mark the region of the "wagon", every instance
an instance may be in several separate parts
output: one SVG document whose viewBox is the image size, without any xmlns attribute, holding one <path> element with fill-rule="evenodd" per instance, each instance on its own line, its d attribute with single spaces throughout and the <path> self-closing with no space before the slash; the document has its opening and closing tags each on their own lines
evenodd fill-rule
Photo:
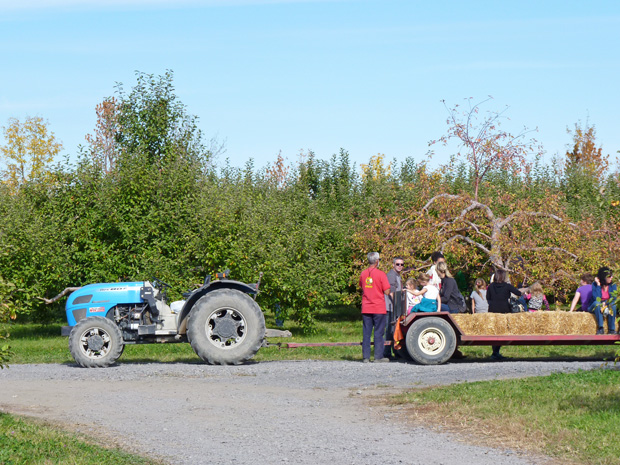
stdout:
<svg viewBox="0 0 620 465">
<path fill-rule="evenodd" d="M 595 330 L 590 334 L 511 334 L 507 335 L 489 334 L 471 334 L 462 328 L 464 320 L 477 315 L 455 315 L 445 312 L 421 313 L 411 313 L 406 316 L 406 299 L 404 291 L 398 293 L 395 297 L 396 301 L 394 318 L 391 324 L 395 326 L 395 334 L 394 349 L 400 356 L 424 365 L 443 364 L 451 358 L 458 347 L 465 346 L 545 345 L 610 345 L 620 342 L 620 335 L 615 334 L 595 335 Z M 523 318 L 534 318 L 532 314 L 523 314 Z M 582 318 L 593 317 L 589 313 Z"/>
</svg>

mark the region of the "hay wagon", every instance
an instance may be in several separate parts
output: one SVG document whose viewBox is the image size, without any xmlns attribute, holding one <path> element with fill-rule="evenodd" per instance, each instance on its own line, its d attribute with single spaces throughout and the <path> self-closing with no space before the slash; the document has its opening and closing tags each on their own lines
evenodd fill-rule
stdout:
<svg viewBox="0 0 620 465">
<path fill-rule="evenodd" d="M 459 346 L 530 345 L 610 345 L 620 341 L 620 336 L 616 334 L 596 335 L 596 322 L 592 314 L 581 312 L 544 311 L 509 314 L 488 313 L 478 314 L 451 314 L 444 312 L 406 314 L 406 298 L 403 293 L 397 299 L 396 311 L 392 323 L 395 327 L 394 348 L 401 357 L 408 358 L 425 365 L 441 364 L 447 362 Z"/>
</svg>

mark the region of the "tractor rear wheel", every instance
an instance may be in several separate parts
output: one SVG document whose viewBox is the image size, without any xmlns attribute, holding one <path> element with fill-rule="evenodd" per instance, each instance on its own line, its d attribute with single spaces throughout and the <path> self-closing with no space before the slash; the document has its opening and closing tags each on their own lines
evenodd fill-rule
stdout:
<svg viewBox="0 0 620 465">
<path fill-rule="evenodd" d="M 77 364 L 82 367 L 91 368 L 96 368 L 107 367 L 115 363 L 122 353 L 124 348 L 121 331 L 114 322 L 107 318 L 94 316 L 81 319 L 73 328 L 69 336 L 69 350 Z"/>
<path fill-rule="evenodd" d="M 231 289 L 220 289 L 208 293 L 197 301 L 190 312 L 187 333 L 190 344 L 198 356 L 208 364 L 236 365 L 251 359 L 261 347 L 265 333 L 265 324 L 264 317 L 260 308 L 252 298 L 242 292 Z"/>
</svg>

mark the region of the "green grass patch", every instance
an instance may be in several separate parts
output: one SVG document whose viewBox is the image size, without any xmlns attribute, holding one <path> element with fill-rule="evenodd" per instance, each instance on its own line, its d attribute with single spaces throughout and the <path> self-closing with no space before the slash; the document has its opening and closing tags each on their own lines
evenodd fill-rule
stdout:
<svg viewBox="0 0 620 465">
<path fill-rule="evenodd" d="M 502 355 L 509 357 L 513 360 L 536 361 L 553 360 L 610 361 L 614 359 L 617 346 L 604 345 L 600 346 L 588 345 L 584 345 L 578 346 L 503 346 L 501 350 Z M 468 356 L 466 361 L 471 362 L 480 362 L 488 359 L 492 352 L 492 348 L 488 346 L 466 346 L 460 348 L 462 352 Z"/>
<path fill-rule="evenodd" d="M 440 423 L 447 428 L 467 433 L 469 437 L 476 437 L 482 442 L 495 447 L 502 446 L 530 450 L 583 464 L 620 465 L 620 371 L 612 369 L 602 369 L 572 374 L 554 374 L 549 376 L 523 379 L 465 383 L 445 387 L 409 392 L 395 398 L 396 402 L 410 405 L 416 416 L 425 422 Z"/>
<path fill-rule="evenodd" d="M 0 413 L 0 463 L 13 465 L 28 464 L 71 464 L 75 465 L 88 464 L 113 465 L 150 464 L 155 465 L 161 462 L 126 453 L 119 449 L 111 449 L 90 441 L 83 437 L 66 432 L 38 421 L 17 418 L 11 415 Z"/>
</svg>

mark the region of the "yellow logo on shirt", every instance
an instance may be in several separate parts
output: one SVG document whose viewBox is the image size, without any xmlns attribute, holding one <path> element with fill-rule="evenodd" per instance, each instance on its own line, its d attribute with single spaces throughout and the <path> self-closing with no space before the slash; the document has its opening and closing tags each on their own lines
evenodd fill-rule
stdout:
<svg viewBox="0 0 620 465">
<path fill-rule="evenodd" d="M 365 287 L 368 288 L 372 288 L 373 286 L 373 280 L 370 276 L 366 278 L 366 283 Z"/>
</svg>

